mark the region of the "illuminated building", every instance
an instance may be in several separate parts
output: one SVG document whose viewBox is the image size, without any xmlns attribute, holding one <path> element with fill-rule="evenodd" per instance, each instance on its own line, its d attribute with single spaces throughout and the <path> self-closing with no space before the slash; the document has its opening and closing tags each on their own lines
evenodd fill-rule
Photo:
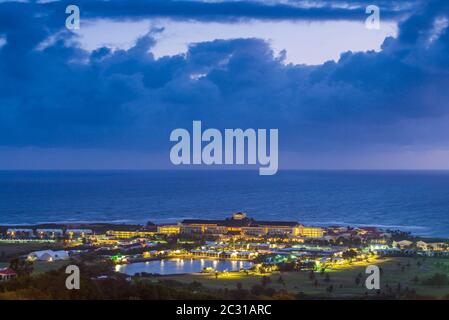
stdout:
<svg viewBox="0 0 449 320">
<path fill-rule="evenodd" d="M 83 238 L 89 235 L 91 235 L 93 234 L 92 230 L 88 229 L 67 229 L 65 233 L 67 234 L 70 239 L 77 238 Z"/>
<path fill-rule="evenodd" d="M 305 227 L 297 222 L 293 221 L 258 221 L 248 218 L 244 213 L 238 212 L 231 217 L 223 220 L 186 219 L 181 222 L 181 233 L 188 234 L 201 234 L 222 235 L 226 234 L 254 236 L 291 236 L 314 237 L 323 237 L 323 229 L 314 227 Z"/>
<path fill-rule="evenodd" d="M 104 235 L 95 235 L 97 236 L 93 236 L 89 237 L 89 239 L 90 243 L 97 246 L 106 245 L 115 245 L 119 244 L 119 241 L 115 239 L 110 239 L 108 238 Z"/>
<path fill-rule="evenodd" d="M 168 225 L 158 225 L 157 228 L 157 233 L 160 234 L 168 234 L 166 235 L 175 234 L 179 234 L 180 232 L 181 227 L 178 225 L 170 224 L 166 224 Z"/>
<path fill-rule="evenodd" d="M 211 258 L 226 259 L 245 260 L 250 260 L 258 256 L 258 252 L 242 251 L 234 251 L 220 250 L 218 251 L 214 250 L 191 250 L 190 252 L 193 256 L 200 257 Z"/>
<path fill-rule="evenodd" d="M 432 251 L 444 251 L 448 249 L 448 244 L 443 242 L 429 243 L 427 243 L 423 241 L 419 241 L 414 245 L 419 249 L 425 251 L 431 250 Z"/>
<path fill-rule="evenodd" d="M 116 225 L 114 229 L 106 231 L 106 235 L 112 238 L 120 239 L 141 238 L 145 238 L 154 236 L 157 232 L 157 227 L 152 222 L 148 222 L 146 226 L 132 225 Z"/>
<path fill-rule="evenodd" d="M 11 238 L 30 238 L 34 236 L 34 233 L 32 229 L 18 228 L 10 228 L 8 229 L 7 230 L 7 236 Z"/>
<path fill-rule="evenodd" d="M 323 237 L 324 233 L 324 231 L 322 228 L 316 227 L 306 227 L 302 226 L 297 229 L 299 229 L 298 232 L 299 235 L 305 237 L 310 237 L 314 238 L 315 237 Z"/>
<path fill-rule="evenodd" d="M 37 235 L 41 238 L 54 238 L 63 236 L 63 230 L 61 229 L 37 229 L 36 231 Z"/>
<path fill-rule="evenodd" d="M 141 230 L 137 230 L 131 231 L 133 230 L 119 230 L 121 231 L 115 230 L 109 230 L 108 232 L 107 230 L 107 235 L 114 238 L 124 239 L 135 238 L 142 238 L 154 236 L 157 233 L 153 231 Z"/>
<path fill-rule="evenodd" d="M 69 255 L 68 251 L 61 250 L 57 251 L 49 250 L 40 250 L 42 251 L 37 251 L 29 253 L 27 257 L 28 262 L 29 261 L 47 261 L 49 262 L 61 260 L 67 260 L 69 259 Z"/>
</svg>

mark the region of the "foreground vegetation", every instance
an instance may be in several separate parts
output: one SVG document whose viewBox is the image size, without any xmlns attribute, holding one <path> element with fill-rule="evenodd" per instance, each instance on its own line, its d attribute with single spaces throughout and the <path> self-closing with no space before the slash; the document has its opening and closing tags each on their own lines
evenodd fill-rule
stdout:
<svg viewBox="0 0 449 320">
<path fill-rule="evenodd" d="M 217 277 L 211 274 L 180 275 L 164 277 L 164 279 L 184 283 L 196 282 L 204 287 L 218 290 L 240 288 L 249 292 L 266 292 L 270 293 L 277 292 L 288 292 L 290 296 L 313 298 L 317 297 L 330 298 L 449 298 L 449 259 L 429 258 L 404 258 L 396 257 L 376 261 L 376 265 L 381 266 L 381 287 L 379 291 L 367 290 L 365 286 L 365 265 L 346 266 L 323 272 L 279 272 L 265 275 L 257 274 L 233 273 L 221 274 Z"/>
<path fill-rule="evenodd" d="M 85 299 L 93 300 L 102 299 L 189 299 L 193 298 L 204 299 L 210 299 L 215 298 L 211 295 L 206 293 L 197 293 L 193 297 L 188 285 L 181 288 L 170 288 L 161 284 L 153 284 L 131 281 L 126 276 L 112 272 L 112 265 L 108 263 L 94 264 L 89 264 L 81 263 L 79 265 L 81 273 L 80 284 L 81 282 L 80 290 L 70 290 L 66 289 L 65 283 L 67 275 L 64 267 L 44 273 L 36 274 L 23 275 L 16 279 L 0 284 L 0 300 L 11 299 L 31 299 L 35 300 L 50 299 L 66 300 Z"/>
<path fill-rule="evenodd" d="M 364 285 L 365 279 L 365 266 L 359 264 L 321 272 L 304 271 L 300 272 L 279 272 L 268 274 L 237 272 L 214 274 L 199 274 L 168 276 L 146 276 L 130 278 L 124 275 L 113 272 L 112 264 L 108 262 L 70 262 L 77 264 L 81 270 L 81 290 L 67 290 L 65 286 L 66 275 L 64 263 L 36 263 L 17 279 L 0 284 L 0 299 L 204 299 L 367 299 L 449 299 L 449 259 L 427 258 L 389 258 L 375 262 L 381 267 L 381 291 L 367 291 Z"/>
</svg>

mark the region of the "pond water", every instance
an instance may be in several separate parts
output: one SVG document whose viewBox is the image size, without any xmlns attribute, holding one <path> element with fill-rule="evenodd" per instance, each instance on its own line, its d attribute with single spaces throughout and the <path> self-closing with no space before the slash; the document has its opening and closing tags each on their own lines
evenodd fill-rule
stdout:
<svg viewBox="0 0 449 320">
<path fill-rule="evenodd" d="M 204 268 L 211 267 L 218 271 L 237 271 L 241 269 L 249 269 L 254 264 L 249 261 L 233 261 L 221 260 L 199 259 L 164 259 L 162 260 L 156 260 L 144 262 L 139 262 L 115 266 L 115 271 L 131 275 L 142 272 L 159 274 L 162 275 L 174 274 L 193 273 L 201 272 Z"/>
</svg>

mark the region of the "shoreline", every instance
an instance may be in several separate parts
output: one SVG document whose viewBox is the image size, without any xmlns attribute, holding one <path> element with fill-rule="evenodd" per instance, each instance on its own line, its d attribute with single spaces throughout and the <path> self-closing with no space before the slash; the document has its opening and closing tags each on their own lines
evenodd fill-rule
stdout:
<svg viewBox="0 0 449 320">
<path fill-rule="evenodd" d="M 65 222 L 32 223 L 17 224 L 0 223 L 0 232 L 5 231 L 9 228 L 20 228 L 29 229 L 48 228 L 71 229 L 73 228 L 84 229 L 88 228 L 95 232 L 104 232 L 110 229 L 127 230 L 130 228 L 144 228 L 146 223 L 128 222 L 119 223 L 113 222 L 94 222 L 96 221 L 88 222 L 84 221 L 80 222 L 70 221 Z M 428 227 L 412 226 L 403 226 L 403 227 L 395 225 L 365 224 L 357 224 L 335 223 L 329 222 L 331 223 L 315 223 L 314 226 L 318 226 L 323 228 L 338 227 L 363 228 L 376 228 L 383 231 L 387 231 L 408 233 L 411 238 L 420 239 L 449 241 L 449 235 L 445 236 L 433 236 L 430 234 L 420 234 L 406 229 L 415 229 L 426 228 Z M 172 222 L 167 224 L 175 224 L 176 218 L 167 218 L 167 220 L 171 220 Z M 154 225 L 165 224 L 166 223 L 158 223 Z"/>
</svg>

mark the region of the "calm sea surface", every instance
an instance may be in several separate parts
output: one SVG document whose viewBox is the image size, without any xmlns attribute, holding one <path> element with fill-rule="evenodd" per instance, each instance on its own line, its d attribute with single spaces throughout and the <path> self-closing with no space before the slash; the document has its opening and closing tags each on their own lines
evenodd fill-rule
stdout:
<svg viewBox="0 0 449 320">
<path fill-rule="evenodd" d="M 259 176 L 257 171 L 177 171 L 0 171 L 0 224 L 20 224 L 50 222 L 160 222 L 175 222 L 185 218 L 224 218 L 236 211 L 243 211 L 256 219 L 277 220 L 296 220 L 305 224 L 374 225 L 410 231 L 416 234 L 449 237 L 449 172 L 443 171 L 281 171 L 273 176 Z"/>
</svg>

